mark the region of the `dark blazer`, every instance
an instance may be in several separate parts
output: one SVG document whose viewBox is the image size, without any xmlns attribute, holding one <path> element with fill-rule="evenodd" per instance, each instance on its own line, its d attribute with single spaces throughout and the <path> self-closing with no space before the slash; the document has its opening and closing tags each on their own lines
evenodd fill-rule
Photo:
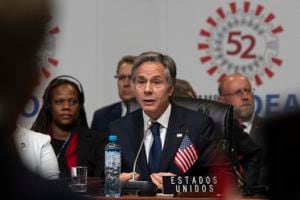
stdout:
<svg viewBox="0 0 300 200">
<path fill-rule="evenodd" d="M 96 130 L 100 132 L 107 131 L 109 126 L 109 123 L 117 119 L 121 118 L 122 112 L 122 106 L 121 102 L 118 102 L 102 108 L 101 108 L 95 111 L 94 114 L 91 125 L 91 129 L 92 129 Z"/>
<path fill-rule="evenodd" d="M 88 176 L 93 176 L 104 177 L 104 151 L 106 134 L 99 134 L 99 132 L 92 130 L 82 126 L 78 126 L 72 130 L 72 133 L 76 132 L 78 134 L 77 153 L 77 165 L 88 166 Z M 61 177 L 69 177 L 70 175 L 68 170 L 66 164 L 65 156 L 61 156 L 58 160 L 61 173 Z M 64 155 L 68 145 L 67 146 L 62 155 Z M 57 155 L 57 149 L 54 149 L 56 153 Z"/>
<path fill-rule="evenodd" d="M 174 157 L 185 135 L 188 135 L 192 143 L 195 144 L 199 154 L 199 158 L 196 162 L 184 175 L 204 175 L 209 173 L 209 171 L 218 168 L 218 172 L 227 173 L 231 173 L 231 167 L 227 159 L 224 159 L 220 143 L 220 135 L 216 133 L 212 119 L 199 112 L 194 111 L 172 104 L 172 106 L 165 142 L 162 154 L 162 159 L 160 163 L 160 172 L 171 172 L 178 175 L 183 175 L 174 163 Z M 133 112 L 118 120 L 111 123 L 110 126 L 110 131 L 118 135 L 120 144 L 122 149 L 122 172 L 131 172 L 133 169 L 133 163 L 139 147 L 143 138 L 143 133 L 144 123 L 141 109 Z M 137 172 L 141 175 L 140 180 L 150 180 L 144 146 L 143 147 L 137 163 Z M 178 137 L 178 133 L 182 133 L 183 137 Z"/>
<path fill-rule="evenodd" d="M 258 116 L 255 116 L 254 118 L 250 132 L 250 136 L 252 139 L 262 151 L 261 161 L 258 181 L 258 185 L 268 185 L 268 178 L 270 171 L 269 166 L 266 161 L 267 158 L 266 157 L 267 145 L 265 140 L 263 136 L 263 131 L 264 127 L 265 119 L 262 118 Z"/>
</svg>

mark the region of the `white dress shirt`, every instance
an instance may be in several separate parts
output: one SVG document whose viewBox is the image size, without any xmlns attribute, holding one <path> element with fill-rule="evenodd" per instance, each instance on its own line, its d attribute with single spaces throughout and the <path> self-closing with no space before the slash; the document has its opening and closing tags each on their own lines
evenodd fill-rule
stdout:
<svg viewBox="0 0 300 200">
<path fill-rule="evenodd" d="M 47 179 L 55 179 L 59 178 L 59 169 L 57 159 L 54 151 L 51 145 L 50 140 L 51 140 L 49 135 L 47 135 L 29 130 L 29 129 L 18 127 L 15 132 L 14 137 L 16 144 L 17 149 L 23 163 L 27 167 L 32 171 Z"/>
<path fill-rule="evenodd" d="M 127 112 L 127 108 L 124 102 L 122 100 L 121 105 L 121 111 L 122 109 L 121 117 L 125 116 Z"/>
<path fill-rule="evenodd" d="M 171 111 L 171 104 L 169 104 L 169 105 L 163 114 L 156 120 L 155 121 L 159 123 L 160 123 L 160 137 L 162 146 L 162 150 L 163 149 L 165 141 L 167 130 L 168 125 Z M 144 144 L 145 146 L 145 150 L 147 161 L 147 163 L 149 158 L 149 154 L 153 141 L 153 136 L 150 129 L 147 130 L 148 122 L 149 120 L 154 121 L 149 118 L 143 110 L 144 127 L 144 131 L 146 131 L 146 136 Z"/>
<path fill-rule="evenodd" d="M 250 133 L 252 126 L 254 118 L 254 113 L 251 118 L 248 122 L 243 122 L 243 125 L 245 125 L 244 133 L 245 132 L 249 134 L 250 134 Z"/>
</svg>

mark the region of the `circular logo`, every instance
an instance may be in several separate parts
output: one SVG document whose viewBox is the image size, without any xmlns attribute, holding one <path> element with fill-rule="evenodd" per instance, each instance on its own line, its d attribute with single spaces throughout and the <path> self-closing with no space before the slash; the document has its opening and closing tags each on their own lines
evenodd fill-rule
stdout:
<svg viewBox="0 0 300 200">
<path fill-rule="evenodd" d="M 51 67 L 55 67 L 56 68 L 58 66 L 59 62 L 55 57 L 55 37 L 60 31 L 58 26 L 53 26 L 51 22 L 52 20 L 51 16 L 49 19 L 47 35 L 42 46 L 42 51 L 40 51 L 39 56 L 39 65 L 41 69 L 41 73 L 44 78 L 48 79 L 51 75 Z"/>
<path fill-rule="evenodd" d="M 60 31 L 58 26 L 53 26 L 51 17 L 49 17 L 49 21 L 47 25 L 48 26 L 46 36 L 42 45 L 41 50 L 38 55 L 39 61 L 38 59 L 38 63 L 42 77 L 47 79 L 51 76 L 52 68 L 51 70 L 52 67 L 57 68 L 59 63 L 59 62 L 55 57 L 55 47 L 56 39 L 55 37 Z M 26 107 L 22 113 L 22 115 L 24 118 L 23 124 L 29 123 L 27 122 L 26 122 L 25 118 L 30 118 L 34 117 L 38 114 L 40 106 L 41 105 L 43 104 L 39 102 L 42 101 L 38 96 L 34 95 L 30 98 L 30 99 Z M 26 148 L 23 144 L 24 147 L 21 148 Z M 33 122 L 28 122 L 31 123 Z"/>
<path fill-rule="evenodd" d="M 200 30 L 200 34 L 201 42 L 198 43 L 198 49 L 201 53 L 200 62 L 208 66 L 207 73 L 211 76 L 217 76 L 217 81 L 219 82 L 228 74 L 239 72 L 245 75 L 258 86 L 263 85 L 263 78 L 265 77 L 272 78 L 275 72 L 275 67 L 282 67 L 283 60 L 279 56 L 279 34 L 283 31 L 283 27 L 274 23 L 276 16 L 272 11 L 264 15 L 265 7 L 261 5 L 252 6 L 249 1 L 245 1 L 239 9 L 236 2 L 229 3 L 228 10 L 226 10 L 221 7 L 216 10 L 217 18 L 208 17 L 206 21 L 208 28 Z"/>
</svg>

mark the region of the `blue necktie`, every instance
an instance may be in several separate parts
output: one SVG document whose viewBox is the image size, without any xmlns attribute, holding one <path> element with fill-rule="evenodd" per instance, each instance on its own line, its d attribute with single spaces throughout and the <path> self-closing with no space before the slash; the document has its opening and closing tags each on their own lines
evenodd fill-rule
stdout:
<svg viewBox="0 0 300 200">
<path fill-rule="evenodd" d="M 150 150 L 149 157 L 149 161 L 148 166 L 149 164 L 149 169 L 150 173 L 155 173 L 159 171 L 160 159 L 161 161 L 162 146 L 160 136 L 160 125 L 158 122 L 154 122 L 151 128 L 150 128 L 154 139 Z"/>
</svg>

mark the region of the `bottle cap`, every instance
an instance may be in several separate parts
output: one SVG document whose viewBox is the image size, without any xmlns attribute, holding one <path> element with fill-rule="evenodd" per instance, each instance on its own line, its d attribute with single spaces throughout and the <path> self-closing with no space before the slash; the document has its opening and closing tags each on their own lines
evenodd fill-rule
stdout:
<svg viewBox="0 0 300 200">
<path fill-rule="evenodd" d="M 117 140 L 117 135 L 112 134 L 108 136 L 110 137 L 107 139 L 111 142 L 116 142 Z"/>
</svg>

